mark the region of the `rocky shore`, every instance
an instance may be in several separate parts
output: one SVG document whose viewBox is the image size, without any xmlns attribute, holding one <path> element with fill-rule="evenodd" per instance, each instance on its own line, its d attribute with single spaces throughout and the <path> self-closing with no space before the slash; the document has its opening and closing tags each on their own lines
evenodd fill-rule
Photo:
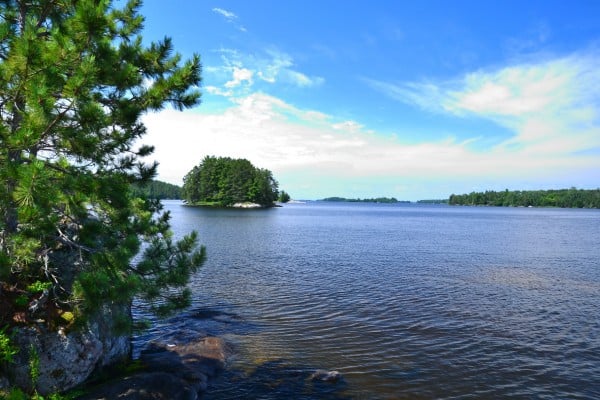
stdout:
<svg viewBox="0 0 600 400">
<path fill-rule="evenodd" d="M 235 355 L 233 346 L 220 337 L 209 334 L 206 329 L 217 335 L 238 330 L 245 323 L 238 316 L 224 312 L 199 309 L 170 318 L 162 329 L 141 337 L 135 347 L 140 348 L 132 355 L 130 338 L 126 335 L 117 338 L 107 335 L 113 330 L 106 327 L 99 331 L 97 323 L 90 325 L 95 328 L 78 333 L 72 332 L 66 335 L 62 332 L 39 336 L 27 336 L 22 331 L 21 340 L 35 344 L 40 358 L 40 375 L 36 387 L 38 393 L 45 395 L 75 387 L 69 396 L 79 393 L 76 398 L 84 400 L 124 399 L 129 400 L 195 400 L 202 397 L 211 381 L 231 380 L 244 387 L 251 387 L 259 393 L 283 390 L 293 394 L 308 390 L 317 393 L 330 393 L 342 391 L 346 385 L 340 372 L 320 369 L 313 369 L 309 366 L 293 366 L 280 360 L 269 361 L 257 366 L 255 371 L 247 375 L 231 368 Z M 101 367 L 108 355 L 112 357 L 114 366 L 91 374 L 92 366 Z M 18 375 L 28 376 L 28 360 L 24 358 L 19 361 Z M 11 382 L 0 379 L 0 389 L 9 389 Z M 26 389 L 25 383 L 21 382 L 21 388 Z"/>
<path fill-rule="evenodd" d="M 136 400 L 159 400 L 163 399 L 182 400 L 195 400 L 207 389 L 208 380 L 216 376 L 225 366 L 227 359 L 231 354 L 231 350 L 221 338 L 208 336 L 198 337 L 181 341 L 152 342 L 142 351 L 137 364 L 139 370 L 131 374 L 103 382 L 88 389 L 86 394 L 79 398 L 83 400 L 119 399 Z"/>
<path fill-rule="evenodd" d="M 15 343 L 20 350 L 16 355 L 10 369 L 0 369 L 0 395 L 20 388 L 25 393 L 35 392 L 43 396 L 65 391 L 72 391 L 69 398 L 75 393 L 82 393 L 78 398 L 87 400 L 114 399 L 157 399 L 194 400 L 207 389 L 208 381 L 222 371 L 233 352 L 223 339 L 206 334 L 203 330 L 187 328 L 176 322 L 164 335 L 153 338 L 144 344 L 139 355 L 132 360 L 132 344 L 130 335 L 125 333 L 119 334 L 115 326 L 115 315 L 130 314 L 128 305 L 104 307 L 101 312 L 92 317 L 84 327 L 69 332 L 62 328 L 57 331 L 46 330 L 43 326 L 19 327 L 13 331 Z M 35 373 L 32 372 L 32 362 L 36 364 Z M 181 322 L 181 318 L 172 320 Z"/>
</svg>

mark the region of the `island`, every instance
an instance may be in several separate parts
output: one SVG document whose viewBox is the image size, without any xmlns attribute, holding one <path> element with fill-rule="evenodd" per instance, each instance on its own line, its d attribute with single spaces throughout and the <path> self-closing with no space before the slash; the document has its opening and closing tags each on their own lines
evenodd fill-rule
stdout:
<svg viewBox="0 0 600 400">
<path fill-rule="evenodd" d="M 289 200 L 287 193 L 278 191 L 278 183 L 274 178 L 271 171 L 255 167 L 251 162 L 245 159 L 235 159 L 227 157 L 206 156 L 202 161 L 185 175 L 182 191 L 182 197 L 186 204 L 195 206 L 250 208 L 264 208 L 276 206 L 275 202 L 279 199 Z"/>
</svg>

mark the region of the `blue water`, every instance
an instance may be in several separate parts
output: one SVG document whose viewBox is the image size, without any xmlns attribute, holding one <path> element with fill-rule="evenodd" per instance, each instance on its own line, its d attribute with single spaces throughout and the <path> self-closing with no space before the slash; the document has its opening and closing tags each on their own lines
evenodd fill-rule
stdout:
<svg viewBox="0 0 600 400">
<path fill-rule="evenodd" d="M 206 399 L 258 398 L 263 399 L 457 399 L 508 398 L 589 399 L 600 398 L 600 210 L 458 207 L 429 205 L 338 203 L 309 202 L 265 210 L 218 210 L 187 207 L 178 202 L 166 202 L 176 236 L 196 229 L 208 251 L 208 261 L 192 282 L 194 301 L 192 308 L 166 325 L 159 324 L 140 341 L 165 330 L 198 330 L 223 337 L 234 346 L 236 354 L 221 377 L 211 384 Z M 342 372 L 343 380 L 336 383 L 313 382 L 308 378 L 317 368 Z"/>
</svg>

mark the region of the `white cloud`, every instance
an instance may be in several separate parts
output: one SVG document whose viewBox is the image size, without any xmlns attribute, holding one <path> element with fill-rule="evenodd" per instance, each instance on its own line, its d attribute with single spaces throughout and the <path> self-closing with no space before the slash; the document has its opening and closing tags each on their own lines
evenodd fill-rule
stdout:
<svg viewBox="0 0 600 400">
<path fill-rule="evenodd" d="M 292 57 L 285 53 L 271 49 L 262 54 L 247 55 L 233 49 L 219 49 L 222 66 L 208 66 L 204 72 L 211 74 L 212 82 L 219 82 L 224 87 L 219 91 L 211 88 L 211 94 L 227 95 L 227 97 L 245 96 L 249 94 L 248 88 L 261 83 L 297 86 L 298 87 L 309 87 L 321 85 L 324 81 L 323 77 L 310 76 L 295 69 Z M 231 89 L 242 88 L 239 93 Z M 216 88 L 217 84 L 210 85 Z"/>
<path fill-rule="evenodd" d="M 233 91 L 231 90 L 225 90 L 219 87 L 210 85 L 211 86 L 205 86 L 204 89 L 207 93 L 220 96 L 229 97 L 233 96 Z"/>
<path fill-rule="evenodd" d="M 293 70 L 289 70 L 285 72 L 289 78 L 290 82 L 294 83 L 296 86 L 305 87 L 316 86 L 320 85 L 324 83 L 324 79 L 320 77 L 309 77 L 302 73 Z"/>
<path fill-rule="evenodd" d="M 224 17 L 226 21 L 232 24 L 240 31 L 245 33 L 247 30 L 244 26 L 236 24 L 236 22 L 239 18 L 236 14 L 230 11 L 220 8 L 216 7 L 212 9 L 212 11 Z"/>
<path fill-rule="evenodd" d="M 467 75 L 462 86 L 458 91 L 452 91 L 447 94 L 453 99 L 451 107 L 458 111 L 464 110 L 476 113 L 495 115 L 514 116 L 524 116 L 531 113 L 550 112 L 569 105 L 575 101 L 574 97 L 577 86 L 578 65 L 569 60 L 559 60 L 537 65 L 529 65 L 506 68 L 494 73 L 478 73 Z"/>
<path fill-rule="evenodd" d="M 461 142 L 450 140 L 407 145 L 396 139 L 375 134 L 354 121 L 341 121 L 316 111 L 300 109 L 277 98 L 263 94 L 256 93 L 237 100 L 236 104 L 222 113 L 204 114 L 197 111 L 178 112 L 167 110 L 145 116 L 144 120 L 149 132 L 144 142 L 156 146 L 156 159 L 161 163 L 159 179 L 180 184 L 183 176 L 206 155 L 227 156 L 248 159 L 259 167 L 271 169 L 287 191 L 295 191 L 297 196 L 310 198 L 331 194 L 332 182 L 360 183 L 365 189 L 385 180 L 390 185 L 409 180 L 422 182 L 433 181 L 454 181 L 458 179 L 484 181 L 503 179 L 517 179 L 568 174 L 583 170 L 589 171 L 600 168 L 600 159 L 592 157 L 575 157 L 551 145 L 568 146 L 558 141 L 522 147 L 516 150 L 501 146 L 481 154 L 469 148 L 469 141 Z M 545 131 L 549 127 L 532 125 L 527 128 L 535 136 L 538 130 Z M 587 133 L 592 136 L 600 133 L 593 129 Z M 579 147 L 566 140 L 571 148 Z M 551 146 L 544 150 L 542 145 Z"/>
<path fill-rule="evenodd" d="M 238 18 L 238 16 L 234 13 L 230 11 L 220 8 L 215 7 L 215 8 L 212 9 L 212 11 L 221 15 L 229 21 L 232 21 Z"/>
<path fill-rule="evenodd" d="M 233 70 L 233 79 L 225 83 L 225 87 L 229 88 L 233 88 L 238 86 L 244 82 L 246 82 L 251 86 L 253 82 L 252 79 L 254 73 L 250 69 L 234 67 Z"/>
</svg>

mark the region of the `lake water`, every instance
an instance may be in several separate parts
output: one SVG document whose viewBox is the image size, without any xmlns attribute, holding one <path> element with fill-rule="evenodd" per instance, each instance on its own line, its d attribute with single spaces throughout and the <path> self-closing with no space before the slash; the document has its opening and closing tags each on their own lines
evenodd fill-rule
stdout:
<svg viewBox="0 0 600 400">
<path fill-rule="evenodd" d="M 167 330 L 197 330 L 221 336 L 234 345 L 236 355 L 224 373 L 212 383 L 204 399 L 486 399 L 509 398 L 600 399 L 600 210 L 458 207 L 432 205 L 337 203 L 312 202 L 265 210 L 218 210 L 187 207 L 178 202 L 166 201 L 165 206 L 171 212 L 173 229 L 177 236 L 196 229 L 208 252 L 208 261 L 193 280 L 194 305 L 167 325 L 159 324 L 135 342 L 140 343 Z M 309 376 L 317 369 L 338 370 L 344 379 L 336 383 L 313 382 Z"/>
</svg>

